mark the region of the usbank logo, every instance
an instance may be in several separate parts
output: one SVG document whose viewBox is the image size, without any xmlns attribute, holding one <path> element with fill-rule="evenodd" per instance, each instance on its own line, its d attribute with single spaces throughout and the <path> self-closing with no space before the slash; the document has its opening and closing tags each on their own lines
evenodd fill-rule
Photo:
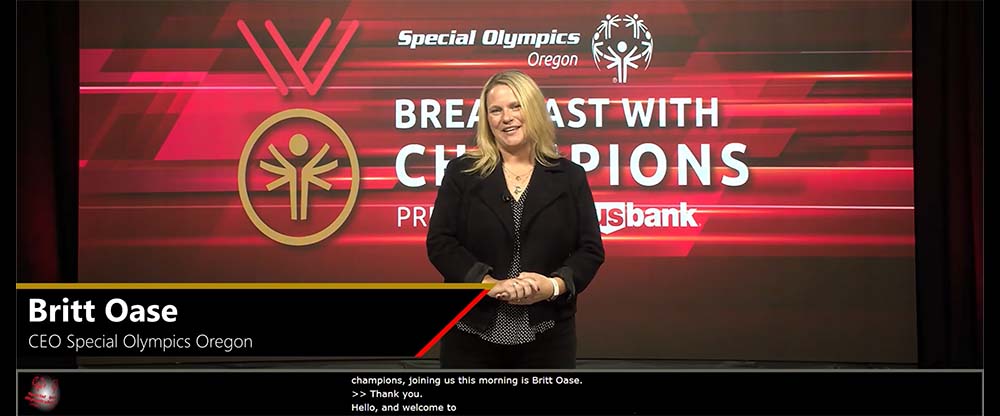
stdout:
<svg viewBox="0 0 1000 416">
<path fill-rule="evenodd" d="M 686 202 L 681 202 L 678 208 L 637 208 L 633 202 L 595 202 L 601 234 L 608 235 L 628 227 L 633 228 L 687 228 L 700 226 L 693 216 L 698 209 L 688 207 Z"/>
<path fill-rule="evenodd" d="M 625 16 L 607 14 L 600 22 L 592 38 L 592 52 L 595 64 L 599 70 L 607 69 L 616 71 L 616 76 L 611 80 L 615 83 L 624 84 L 628 82 L 630 70 L 637 70 L 642 63 L 645 71 L 650 65 L 653 49 L 653 38 L 643 19 L 638 14 L 624 15 Z"/>
<path fill-rule="evenodd" d="M 357 154 L 351 140 L 341 126 L 326 115 L 310 109 L 289 109 L 273 115 L 260 124 L 248 138 L 241 154 L 238 171 L 238 186 L 241 203 L 248 217 L 261 233 L 275 241 L 289 246 L 302 246 L 314 244 L 331 236 L 347 221 L 356 203 L 360 187 L 360 168 Z"/>
</svg>

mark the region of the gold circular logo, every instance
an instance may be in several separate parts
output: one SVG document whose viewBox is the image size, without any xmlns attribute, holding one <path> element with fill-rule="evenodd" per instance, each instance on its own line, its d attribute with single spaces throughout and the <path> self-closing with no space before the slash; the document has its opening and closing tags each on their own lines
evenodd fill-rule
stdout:
<svg viewBox="0 0 1000 416">
<path fill-rule="evenodd" d="M 324 240 L 338 230 L 348 218 L 356 202 L 360 187 L 360 170 L 357 154 L 348 136 L 341 126 L 326 115 L 310 109 L 288 109 L 272 115 L 259 125 L 247 140 L 240 157 L 238 173 L 238 188 L 242 205 L 251 222 L 265 235 L 275 241 L 292 246 L 305 246 Z M 252 150 L 258 141 L 268 129 L 281 122 L 290 119 L 308 119 L 322 124 L 337 136 L 346 150 L 351 166 L 351 186 L 349 195 L 342 211 L 332 223 L 316 233 L 305 236 L 291 236 L 275 230 L 262 220 L 250 202 L 247 183 L 247 167 Z M 290 149 L 297 156 L 304 152 L 307 146 L 297 133 L 290 143 Z M 306 167 L 318 173 L 337 167 L 335 162 L 317 168 L 313 166 L 323 155 L 319 155 Z M 285 169 L 292 169 L 292 177 L 296 169 L 290 165 L 279 154 L 275 154 Z M 262 168 L 276 174 L 281 167 L 270 165 L 262 162 Z M 296 216 L 296 206 L 292 204 L 292 220 L 300 219 Z M 294 177 L 289 185 L 294 195 L 294 182 L 298 181 Z M 302 219 L 305 219 L 306 206 L 305 202 L 302 206 Z M 279 179 L 271 183 L 287 183 Z M 322 153 L 326 152 L 328 145 L 324 145 Z M 311 182 L 305 181 L 306 187 Z M 303 176 L 307 173 L 303 168 Z M 308 201 L 305 196 L 302 201 Z M 307 192 L 308 188 L 300 191 Z"/>
</svg>

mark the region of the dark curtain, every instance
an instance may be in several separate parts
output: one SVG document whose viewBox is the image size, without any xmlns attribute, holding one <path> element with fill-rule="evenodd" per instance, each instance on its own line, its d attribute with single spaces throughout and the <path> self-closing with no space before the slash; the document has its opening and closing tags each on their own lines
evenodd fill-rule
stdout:
<svg viewBox="0 0 1000 416">
<path fill-rule="evenodd" d="M 78 134 L 78 87 L 79 83 L 78 8 L 76 2 L 17 2 L 17 72 L 16 87 L 17 103 L 16 148 L 17 264 L 16 268 L 17 282 L 75 282 L 77 278 L 77 211 L 79 151 Z"/>
<path fill-rule="evenodd" d="M 16 223 L 17 245 L 16 282 L 77 282 L 78 138 L 78 87 L 79 83 L 78 10 L 76 2 L 17 2 L 16 147 Z M 72 354 L 49 358 L 17 356 L 17 368 L 72 368 L 78 366 Z M 19 310 L 18 315 L 28 312 Z"/>
<path fill-rule="evenodd" d="M 934 2 L 914 1 L 913 9 L 915 206 L 919 366 L 925 368 L 981 368 L 983 353 L 983 273 L 982 241 L 983 227 L 983 118 L 983 4 L 978 2 Z"/>
</svg>

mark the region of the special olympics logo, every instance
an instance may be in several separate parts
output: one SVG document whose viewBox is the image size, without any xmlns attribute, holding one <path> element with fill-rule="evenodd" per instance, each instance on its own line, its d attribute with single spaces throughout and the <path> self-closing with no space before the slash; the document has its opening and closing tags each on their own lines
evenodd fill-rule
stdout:
<svg viewBox="0 0 1000 416">
<path fill-rule="evenodd" d="M 35 376 L 32 380 L 31 385 L 31 389 L 24 398 L 31 406 L 43 411 L 50 411 L 59 403 L 60 395 L 59 380 L 44 376 Z"/>
<path fill-rule="evenodd" d="M 607 14 L 598 27 L 592 39 L 592 51 L 595 63 L 598 69 L 616 69 L 617 75 L 612 82 L 624 84 L 628 82 L 629 68 L 638 69 L 637 61 L 641 60 L 645 62 L 644 71 L 650 65 L 653 48 L 653 37 L 644 22 L 637 13 L 623 16 Z M 624 26 L 619 25 L 624 21 Z"/>
<path fill-rule="evenodd" d="M 349 137 L 340 125 L 322 113 L 307 109 L 289 109 L 273 115 L 260 124 L 247 140 L 239 161 L 238 188 L 242 205 L 251 222 L 265 235 L 275 241 L 289 246 L 305 246 L 324 240 L 335 232 L 346 222 L 357 200 L 360 187 L 360 169 L 357 154 Z M 338 215 L 327 207 L 342 206 Z M 310 211 L 318 209 L 318 215 L 310 215 Z M 320 198 L 324 202 L 314 203 L 315 198 Z"/>
</svg>

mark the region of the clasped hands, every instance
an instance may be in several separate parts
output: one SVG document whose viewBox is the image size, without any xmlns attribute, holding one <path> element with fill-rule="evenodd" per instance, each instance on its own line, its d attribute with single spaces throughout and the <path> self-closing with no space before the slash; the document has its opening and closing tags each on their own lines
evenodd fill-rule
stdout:
<svg viewBox="0 0 1000 416">
<path fill-rule="evenodd" d="M 506 301 L 511 304 L 520 305 L 529 305 L 551 298 L 554 292 L 553 281 L 546 277 L 537 273 L 529 272 L 522 272 L 516 278 L 501 280 L 495 280 L 495 285 L 486 295 L 502 301 Z"/>
</svg>

